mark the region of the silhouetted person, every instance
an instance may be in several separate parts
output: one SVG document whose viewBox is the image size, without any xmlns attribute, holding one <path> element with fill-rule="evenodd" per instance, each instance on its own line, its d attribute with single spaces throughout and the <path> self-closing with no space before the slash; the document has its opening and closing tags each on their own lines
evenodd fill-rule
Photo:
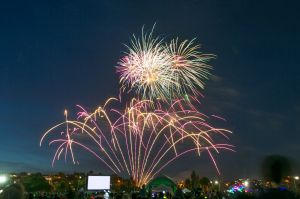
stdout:
<svg viewBox="0 0 300 199">
<path fill-rule="evenodd" d="M 174 198 L 177 199 L 184 199 L 184 195 L 180 187 L 177 187 L 176 192 L 175 190 Z"/>
<path fill-rule="evenodd" d="M 259 199 L 255 197 L 245 193 L 241 193 L 243 194 L 239 194 L 236 198 L 237 199 Z"/>
<path fill-rule="evenodd" d="M 144 184 L 140 190 L 139 195 L 141 199 L 146 199 L 147 197 L 147 193 L 145 185 Z"/>
<path fill-rule="evenodd" d="M 134 192 L 132 192 L 131 197 L 133 199 L 137 199 L 137 194 Z"/>
<path fill-rule="evenodd" d="M 18 184 L 13 184 L 8 187 L 4 189 L 0 196 L 0 199 L 23 199 L 25 198 L 24 194 L 24 190 L 22 185 Z"/>
<path fill-rule="evenodd" d="M 58 195 L 59 194 L 55 194 L 54 198 L 52 199 L 60 199 Z"/>
<path fill-rule="evenodd" d="M 28 199 L 34 199 L 34 197 L 32 193 L 30 193 L 29 192 Z"/>
<path fill-rule="evenodd" d="M 147 194 L 149 199 L 152 198 L 152 187 L 150 185 L 148 189 L 148 194 Z"/>
<path fill-rule="evenodd" d="M 293 193 L 289 191 L 285 190 L 275 189 L 269 189 L 269 190 L 261 195 L 260 199 L 299 199 L 299 197 L 298 197 Z"/>
<path fill-rule="evenodd" d="M 164 195 L 161 191 L 158 196 L 159 199 L 163 199 L 164 197 Z"/>
<path fill-rule="evenodd" d="M 109 199 L 109 195 L 108 191 L 105 190 L 104 197 L 104 199 Z"/>
</svg>

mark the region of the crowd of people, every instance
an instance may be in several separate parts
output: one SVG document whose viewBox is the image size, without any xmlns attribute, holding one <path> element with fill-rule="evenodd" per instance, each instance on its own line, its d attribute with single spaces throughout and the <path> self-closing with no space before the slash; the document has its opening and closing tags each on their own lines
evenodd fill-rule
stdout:
<svg viewBox="0 0 300 199">
<path fill-rule="evenodd" d="M 0 199 L 101 199 L 165 199 L 300 199 L 299 195 L 296 195 L 296 193 L 286 190 L 281 190 L 277 188 L 267 189 L 260 193 L 242 193 L 230 194 L 226 192 L 223 192 L 212 190 L 208 192 L 203 192 L 200 190 L 192 190 L 191 192 L 185 193 L 178 187 L 174 193 L 166 192 L 164 191 L 160 192 L 148 190 L 144 186 L 138 191 L 130 192 L 132 193 L 120 192 L 112 193 L 107 191 L 97 192 L 88 192 L 80 191 L 76 192 L 72 191 L 68 191 L 64 193 L 57 193 L 53 192 L 49 193 L 45 192 L 27 193 L 21 184 L 13 184 L 8 187 L 4 189 L 0 195 Z"/>
</svg>

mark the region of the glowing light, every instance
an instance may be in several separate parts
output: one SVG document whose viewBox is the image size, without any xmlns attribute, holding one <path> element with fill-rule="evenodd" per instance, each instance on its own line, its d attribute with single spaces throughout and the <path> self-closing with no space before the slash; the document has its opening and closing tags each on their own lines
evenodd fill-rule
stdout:
<svg viewBox="0 0 300 199">
<path fill-rule="evenodd" d="M 6 183 L 8 179 L 7 180 L 7 176 L 3 175 L 1 175 L 0 178 L 0 184 L 2 184 Z"/>
<path fill-rule="evenodd" d="M 202 54 L 199 50 L 201 45 L 194 44 L 195 39 L 190 41 L 186 40 L 180 42 L 178 38 L 172 40 L 169 44 L 159 37 L 153 37 L 153 28 L 150 33 L 146 33 L 142 30 L 141 39 L 134 36 L 131 42 L 131 46 L 127 46 L 127 53 L 118 61 L 117 71 L 120 75 L 121 90 L 133 91 L 144 99 L 157 99 L 166 100 L 178 98 L 188 94 L 199 95 L 198 88 L 204 88 L 204 80 L 208 79 L 212 67 L 207 64 L 214 56 L 210 54 Z"/>
<path fill-rule="evenodd" d="M 294 178 L 295 180 L 299 180 L 299 176 L 295 176 Z"/>
<path fill-rule="evenodd" d="M 245 180 L 247 181 L 243 181 L 245 182 L 243 183 L 245 187 L 248 187 L 249 185 L 249 181 Z"/>
<path fill-rule="evenodd" d="M 219 184 L 219 182 L 217 181 L 213 182 L 216 184 Z"/>
<path fill-rule="evenodd" d="M 226 191 L 230 193 L 242 192 L 246 192 L 245 187 L 244 185 L 239 184 L 237 185 L 232 186 L 229 190 Z"/>
</svg>

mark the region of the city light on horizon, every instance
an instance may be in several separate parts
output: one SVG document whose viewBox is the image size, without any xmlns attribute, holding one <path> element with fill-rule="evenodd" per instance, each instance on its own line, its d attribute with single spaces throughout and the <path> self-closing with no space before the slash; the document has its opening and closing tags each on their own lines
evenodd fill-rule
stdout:
<svg viewBox="0 0 300 199">
<path fill-rule="evenodd" d="M 0 184 L 3 184 L 7 182 L 7 180 L 8 180 L 6 175 L 1 175 L 0 178 Z"/>
</svg>

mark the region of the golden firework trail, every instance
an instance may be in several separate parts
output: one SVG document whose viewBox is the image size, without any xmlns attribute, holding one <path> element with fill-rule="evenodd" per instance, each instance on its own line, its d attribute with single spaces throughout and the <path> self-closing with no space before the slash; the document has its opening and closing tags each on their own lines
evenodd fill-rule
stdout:
<svg viewBox="0 0 300 199">
<path fill-rule="evenodd" d="M 65 112 L 66 120 L 49 129 L 41 138 L 40 145 L 48 138 L 49 144 L 57 147 L 52 164 L 61 157 L 63 153 L 65 160 L 69 153 L 74 164 L 78 162 L 73 148 L 76 147 L 82 148 L 93 155 L 108 167 L 113 173 L 126 173 L 134 179 L 138 186 L 145 184 L 168 165 L 180 157 L 191 152 L 195 152 L 199 155 L 206 150 L 219 173 L 219 170 L 212 153 L 219 153 L 221 149 L 233 151 L 233 146 L 225 143 L 217 143 L 213 137 L 221 137 L 228 139 L 229 130 L 213 127 L 208 123 L 209 117 L 198 111 L 192 106 L 184 100 L 175 100 L 167 109 L 164 102 L 159 103 L 148 100 L 144 100 L 132 99 L 130 103 L 121 111 L 112 107 L 121 107 L 120 102 L 114 98 L 110 98 L 103 107 L 99 107 L 93 113 L 88 113 L 83 107 L 79 106 L 78 118 L 75 120 L 70 120 Z"/>
</svg>

